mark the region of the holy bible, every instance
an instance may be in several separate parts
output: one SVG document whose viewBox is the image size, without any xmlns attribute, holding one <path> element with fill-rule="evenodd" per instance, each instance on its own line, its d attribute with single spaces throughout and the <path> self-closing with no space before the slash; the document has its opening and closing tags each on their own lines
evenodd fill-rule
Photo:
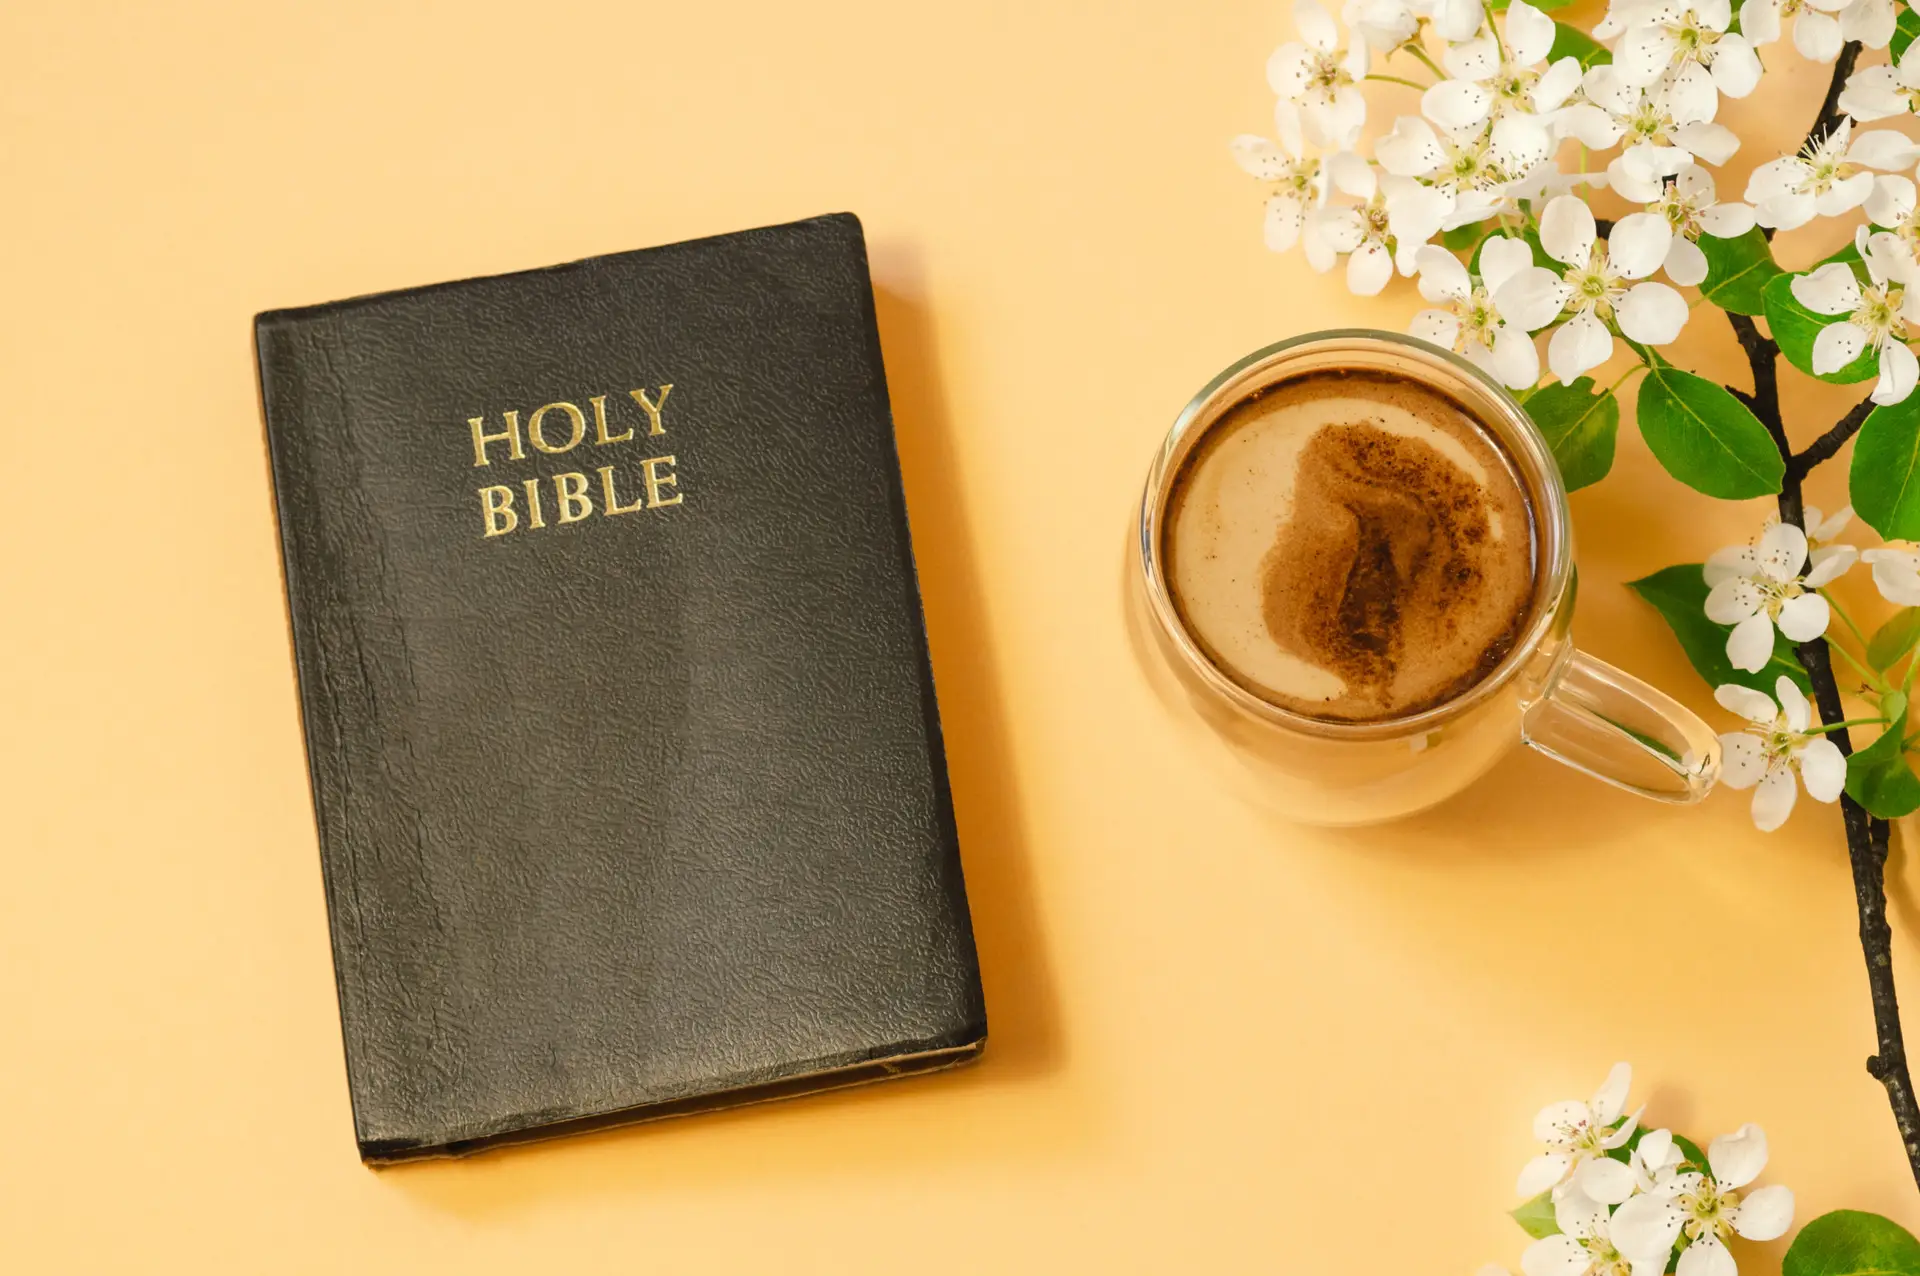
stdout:
<svg viewBox="0 0 1920 1276">
<path fill-rule="evenodd" d="M 462 1153 L 498 1143 L 874 1080 L 964 1062 L 983 1047 L 986 1025 L 861 226 L 845 214 L 555 266 L 258 315 L 258 363 L 357 1142 L 367 1161 Z"/>
</svg>

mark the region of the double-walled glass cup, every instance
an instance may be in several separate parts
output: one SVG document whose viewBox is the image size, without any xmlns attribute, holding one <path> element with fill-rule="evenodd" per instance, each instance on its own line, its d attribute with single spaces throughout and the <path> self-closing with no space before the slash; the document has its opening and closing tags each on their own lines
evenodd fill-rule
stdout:
<svg viewBox="0 0 1920 1276">
<path fill-rule="evenodd" d="M 1130 605 L 1135 640 L 1162 699 L 1248 768 L 1260 793 L 1287 816 L 1308 823 L 1347 825 L 1390 820 L 1431 806 L 1463 790 L 1519 742 L 1603 781 L 1663 802 L 1689 803 L 1702 799 L 1719 775 L 1720 753 L 1716 736 L 1697 715 L 1642 681 L 1578 651 L 1569 640 L 1576 586 L 1567 495 L 1545 439 L 1512 396 L 1472 364 L 1439 347 L 1401 334 L 1371 330 L 1331 330 L 1304 335 L 1257 351 L 1220 373 L 1183 410 L 1151 465 L 1139 513 Z M 1523 630 L 1512 650 L 1487 676 L 1453 699 L 1404 717 L 1358 722 L 1324 720 L 1283 709 L 1259 697 L 1217 667 L 1187 629 L 1170 594 L 1163 545 L 1169 500 L 1188 455 L 1229 409 L 1249 395 L 1283 380 L 1327 370 L 1366 371 L 1415 380 L 1453 399 L 1504 446 L 1532 510 L 1536 553 L 1534 594 Z"/>
</svg>

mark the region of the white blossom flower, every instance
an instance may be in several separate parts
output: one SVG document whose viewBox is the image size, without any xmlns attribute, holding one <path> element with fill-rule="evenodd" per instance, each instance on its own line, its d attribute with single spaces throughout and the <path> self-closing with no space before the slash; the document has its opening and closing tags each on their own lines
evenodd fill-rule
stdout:
<svg viewBox="0 0 1920 1276">
<path fill-rule="evenodd" d="M 1805 642 L 1824 634 L 1831 616 L 1827 601 L 1815 591 L 1842 573 L 1848 564 L 1830 558 L 1803 578 L 1800 574 L 1808 559 L 1807 534 L 1794 524 L 1776 522 L 1765 529 L 1756 545 L 1722 549 L 1708 558 L 1702 572 L 1710 590 L 1703 609 L 1710 620 L 1734 626 L 1725 647 L 1732 666 L 1750 673 L 1762 669 L 1773 652 L 1775 625 L 1791 642 Z"/>
<path fill-rule="evenodd" d="M 1665 1262 L 1644 1258 L 1632 1259 L 1621 1253 L 1611 1240 L 1608 1207 L 1576 1191 L 1565 1194 L 1555 1202 L 1555 1220 L 1560 1233 L 1535 1241 L 1522 1255 L 1521 1265 L 1524 1276 L 1660 1276 Z"/>
<path fill-rule="evenodd" d="M 1605 149 L 1618 143 L 1623 149 L 1607 166 L 1609 184 L 1630 200 L 1647 204 L 1661 197 L 1667 179 L 1695 160 L 1716 166 L 1723 164 L 1738 150 L 1739 138 L 1726 126 L 1710 122 L 1676 123 L 1662 91 L 1626 83 L 1614 67 L 1604 64 L 1587 71 L 1582 87 L 1585 100 L 1564 106 L 1555 116 L 1558 130 L 1593 149 Z"/>
<path fill-rule="evenodd" d="M 1845 317 L 1822 328 L 1813 344 L 1812 361 L 1813 372 L 1823 375 L 1844 368 L 1868 349 L 1876 351 L 1880 378 L 1870 397 L 1878 404 L 1903 402 L 1920 382 L 1920 361 L 1907 345 L 1909 323 L 1920 321 L 1920 288 L 1913 287 L 1920 273 L 1895 236 L 1887 231 L 1869 235 L 1863 225 L 1855 238 L 1871 281 L 1863 291 L 1850 264 L 1833 262 L 1789 281 L 1794 298 L 1817 314 Z"/>
<path fill-rule="evenodd" d="M 1657 0 L 1635 8 L 1615 49 L 1614 63 L 1624 83 L 1639 86 L 1662 85 L 1670 114 L 1680 123 L 1712 121 L 1717 111 L 1719 95 L 1743 98 L 1756 86 L 1763 68 L 1745 36 L 1728 31 L 1732 18 L 1731 0 Z"/>
<path fill-rule="evenodd" d="M 1910 45 L 1895 64 L 1881 64 L 1855 71 L 1848 79 L 1838 100 L 1839 107 L 1857 121 L 1866 122 L 1912 113 L 1920 106 L 1920 52 Z"/>
<path fill-rule="evenodd" d="M 1315 210 L 1308 215 L 1303 238 L 1310 266 L 1322 272 L 1331 269 L 1339 254 L 1348 254 L 1347 284 L 1356 295 L 1375 295 L 1385 287 L 1396 266 L 1403 275 L 1412 275 L 1416 250 L 1438 233 L 1451 200 L 1444 193 L 1389 173 L 1383 180 L 1368 163 L 1351 152 L 1341 152 L 1327 162 L 1333 188 L 1359 202 Z"/>
<path fill-rule="evenodd" d="M 1864 168 L 1897 169 L 1911 165 L 1917 153 L 1911 141 L 1890 130 L 1867 131 L 1852 139 L 1852 120 L 1844 119 L 1822 139 L 1807 143 L 1800 153 L 1768 162 L 1755 169 L 1748 182 L 1744 198 L 1755 207 L 1759 226 L 1785 230 L 1794 229 L 1816 216 L 1838 216 L 1862 205 L 1874 189 L 1874 177 Z"/>
<path fill-rule="evenodd" d="M 1328 184 L 1322 163 L 1317 157 L 1303 155 L 1297 141 L 1290 145 L 1283 130 L 1280 144 L 1254 134 L 1242 134 L 1231 142 L 1232 154 L 1243 169 L 1271 188 L 1265 204 L 1264 234 L 1267 247 L 1275 251 L 1288 251 L 1297 241 L 1308 210 L 1325 204 Z"/>
<path fill-rule="evenodd" d="M 1750 725 L 1740 732 L 1721 735 L 1723 783 L 1734 790 L 1755 789 L 1751 810 L 1753 821 L 1761 831 L 1772 832 L 1784 823 L 1795 804 L 1797 789 L 1794 778 L 1797 772 L 1810 797 L 1827 804 L 1836 800 L 1844 787 L 1847 761 L 1836 744 L 1824 734 L 1808 734 L 1811 719 L 1808 700 L 1791 679 L 1783 675 L 1776 682 L 1778 705 L 1762 692 L 1736 684 L 1721 685 L 1714 694 L 1718 704 L 1748 720 Z"/>
<path fill-rule="evenodd" d="M 1492 129 L 1483 128 L 1440 133 L 1419 117 L 1400 116 L 1392 132 L 1376 141 L 1375 154 L 1382 168 L 1396 177 L 1412 178 L 1444 200 L 1433 199 L 1432 209 L 1443 210 L 1441 230 L 1480 220 L 1499 212 L 1513 172 L 1514 157 L 1504 154 L 1494 142 Z"/>
<path fill-rule="evenodd" d="M 1886 600 L 1901 606 L 1920 606 L 1920 550 L 1910 543 L 1898 542 L 1860 552 L 1859 558 L 1870 565 L 1874 585 Z"/>
<path fill-rule="evenodd" d="M 1856 0 L 1745 0 L 1739 10 L 1741 29 L 1753 46 L 1762 46 L 1780 39 L 1783 19 L 1793 20 L 1792 42 L 1801 55 L 1811 61 L 1830 63 L 1836 59 L 1844 42 L 1838 14 Z"/>
<path fill-rule="evenodd" d="M 1589 207 L 1577 196 L 1558 196 L 1547 204 L 1540 219 L 1540 242 L 1548 255 L 1566 268 L 1560 273 L 1535 265 L 1514 275 L 1495 294 L 1504 318 L 1528 331 L 1545 326 L 1564 312 L 1572 317 L 1549 339 L 1548 363 L 1557 378 L 1566 383 L 1606 361 L 1613 352 L 1612 324 L 1636 342 L 1658 346 L 1670 342 L 1678 335 L 1689 313 L 1685 302 L 1675 290 L 1661 283 L 1645 282 L 1628 285 L 1626 281 L 1643 279 L 1661 266 L 1669 245 L 1643 240 L 1613 245 L 1597 241 L 1597 226 Z"/>
<path fill-rule="evenodd" d="M 1589 1199 L 1610 1203 L 1626 1200 L 1634 1188 L 1628 1166 L 1606 1155 L 1629 1142 L 1638 1120 L 1637 1112 L 1622 1119 L 1632 1075 L 1630 1064 L 1617 1062 L 1590 1101 L 1568 1100 L 1548 1105 L 1536 1115 L 1532 1130 L 1548 1150 L 1530 1160 L 1519 1175 L 1515 1191 L 1528 1199 L 1552 1187 L 1560 1196 L 1576 1190 Z"/>
<path fill-rule="evenodd" d="M 1775 1240 L 1790 1228 L 1795 1207 L 1792 1190 L 1778 1184 L 1740 1195 L 1765 1167 L 1768 1153 L 1764 1134 L 1757 1125 L 1747 1124 L 1734 1134 L 1714 1139 L 1707 1152 L 1711 1173 L 1690 1172 L 1677 1175 L 1667 1185 L 1628 1201 L 1611 1218 L 1611 1236 L 1622 1252 L 1637 1260 L 1665 1262 L 1683 1232 L 1691 1240 L 1676 1269 L 1676 1276 L 1734 1276 L 1738 1269 L 1725 1243 L 1734 1234 L 1756 1241 Z"/>
<path fill-rule="evenodd" d="M 1503 322 L 1489 294 L 1533 260 L 1530 247 L 1522 241 L 1496 235 L 1485 241 L 1480 250 L 1481 281 L 1476 283 L 1455 255 L 1436 245 L 1423 245 L 1416 254 L 1421 295 L 1436 307 L 1417 313 L 1408 330 L 1415 335 L 1459 353 L 1511 388 L 1531 388 L 1539 379 L 1539 356 L 1530 335 Z"/>
<path fill-rule="evenodd" d="M 1708 260 L 1696 242 L 1703 232 L 1722 239 L 1743 234 L 1755 224 L 1753 210 L 1745 204 L 1717 202 L 1714 181 L 1704 168 L 1690 163 L 1680 170 L 1674 182 L 1661 188 L 1661 194 L 1642 212 L 1628 215 L 1618 222 L 1608 240 L 1617 254 L 1622 244 L 1635 244 L 1639 253 L 1660 255 L 1667 276 L 1675 283 L 1688 287 L 1702 283 L 1708 272 Z"/>
<path fill-rule="evenodd" d="M 1426 90 L 1422 98 L 1422 112 L 1437 125 L 1450 130 L 1473 129 L 1491 121 L 1493 139 L 1516 171 L 1523 171 L 1550 158 L 1553 141 L 1552 115 L 1581 84 L 1582 70 L 1576 57 L 1562 57 L 1543 71 L 1537 69 L 1550 50 L 1556 35 L 1553 20 L 1523 0 L 1513 0 L 1506 15 L 1504 44 L 1490 31 L 1448 48 L 1442 57 L 1449 77 Z"/>
<path fill-rule="evenodd" d="M 1310 142 L 1325 148 L 1342 148 L 1354 145 L 1366 119 L 1366 103 L 1358 82 L 1366 78 L 1370 53 L 1365 39 L 1352 39 L 1345 51 L 1341 51 L 1339 30 L 1333 18 L 1313 0 L 1298 0 L 1293 13 L 1301 39 L 1281 45 L 1267 61 L 1268 83 L 1280 99 L 1279 111 L 1296 113 Z"/>
</svg>

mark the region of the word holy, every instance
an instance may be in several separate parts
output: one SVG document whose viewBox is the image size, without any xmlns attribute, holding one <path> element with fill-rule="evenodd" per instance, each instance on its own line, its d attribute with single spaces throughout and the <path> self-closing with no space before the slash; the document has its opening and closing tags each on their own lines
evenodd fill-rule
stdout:
<svg viewBox="0 0 1920 1276">
<path fill-rule="evenodd" d="M 522 480 L 519 485 L 490 485 L 477 488 L 486 538 L 506 535 L 520 529 L 535 530 L 549 527 L 549 507 L 554 525 L 580 522 L 597 513 L 607 517 L 682 504 L 674 454 L 662 454 L 639 461 L 639 493 L 623 503 L 615 465 L 595 466 L 598 485 L 582 470 Z M 528 460 L 526 446 L 548 455 L 563 455 L 584 444 L 588 433 L 587 413 L 574 403 L 562 401 L 543 405 L 526 418 L 524 434 L 518 409 L 504 412 L 504 429 L 489 433 L 485 416 L 470 418 L 475 468 L 490 467 L 496 458 L 489 453 L 494 444 L 505 444 L 501 462 Z M 592 413 L 593 446 L 611 446 L 635 439 L 637 430 L 631 423 L 620 430 L 610 429 L 606 395 L 595 395 L 588 400 Z M 654 397 L 641 388 L 627 393 L 646 415 L 648 438 L 667 434 L 662 413 L 673 385 L 662 384 Z M 552 485 L 551 507 L 543 500 L 545 485 Z"/>
</svg>

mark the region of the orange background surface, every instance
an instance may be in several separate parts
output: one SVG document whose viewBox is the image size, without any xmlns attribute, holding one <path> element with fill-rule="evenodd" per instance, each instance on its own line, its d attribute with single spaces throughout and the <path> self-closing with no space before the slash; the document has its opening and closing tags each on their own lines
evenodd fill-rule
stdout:
<svg viewBox="0 0 1920 1276">
<path fill-rule="evenodd" d="M 1342 834 L 1292 829 L 1244 804 L 1149 694 L 1120 624 L 1125 531 L 1149 454 L 1190 392 L 1246 350 L 1314 326 L 1405 323 L 1417 305 L 1408 284 L 1368 301 L 1260 246 L 1258 193 L 1227 156 L 1233 133 L 1270 127 L 1263 61 L 1291 26 L 1282 3 L 591 4 L 10 4 L 0 19 L 0 280 L 6 490 L 0 520 L 0 806 L 5 852 L 0 902 L 0 1246 L 8 1270 L 860 1272 L 1459 1272 L 1518 1259 L 1525 1238 L 1503 1215 L 1540 1104 L 1590 1092 L 1616 1057 L 1634 1061 L 1652 1117 L 1704 1138 L 1758 1120 L 1805 1218 L 1842 1205 L 1920 1221 L 1883 1095 L 1861 1068 L 1873 1040 L 1838 816 L 1807 801 L 1776 836 L 1755 833 L 1740 795 L 1673 812 L 1517 754 L 1462 799 L 1404 825 Z M 859 212 L 868 231 L 994 1036 L 982 1065 L 941 1077 L 376 1174 L 355 1159 L 251 351 L 255 311 L 619 250 L 841 209 Z M 1584 643 L 1730 726 L 1626 580 L 1752 534 L 1766 504 L 1714 505 L 1663 476 L 1629 428 L 1613 478 L 1576 497 Z M 1805 128 L 1824 77 L 1794 73 L 1730 112 L 1747 143 L 1724 193 Z M 1899 971 L 1920 1031 L 1920 918 L 1910 857 L 1895 850 Z M 1725 322 L 1700 310 L 1675 358 L 1745 383 Z M 1802 440 L 1836 417 L 1861 389 L 1816 387 L 1790 404 Z M 1781 241 L 1803 262 L 1836 227 Z M 1778 1246 L 1741 1248 L 1744 1272 L 1777 1263 Z M 1858 574 L 1842 593 L 1874 609 Z"/>
</svg>

